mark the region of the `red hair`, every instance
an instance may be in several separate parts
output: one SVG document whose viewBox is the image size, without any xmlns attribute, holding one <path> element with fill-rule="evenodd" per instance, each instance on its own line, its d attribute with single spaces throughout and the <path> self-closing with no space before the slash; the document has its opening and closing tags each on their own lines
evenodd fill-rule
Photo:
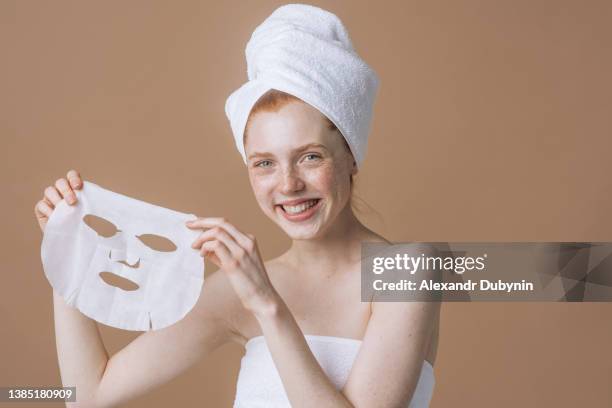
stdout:
<svg viewBox="0 0 612 408">
<path fill-rule="evenodd" d="M 270 89 L 259 98 L 251 110 L 245 126 L 244 136 L 244 140 L 246 140 L 248 128 L 252 118 L 257 112 L 276 112 L 289 103 L 298 101 L 303 102 L 301 99 L 291 94 L 275 89 Z M 324 115 L 329 130 L 336 131 L 342 135 L 336 126 L 331 120 Z M 343 135 L 342 139 L 349 153 L 350 149 Z"/>
</svg>

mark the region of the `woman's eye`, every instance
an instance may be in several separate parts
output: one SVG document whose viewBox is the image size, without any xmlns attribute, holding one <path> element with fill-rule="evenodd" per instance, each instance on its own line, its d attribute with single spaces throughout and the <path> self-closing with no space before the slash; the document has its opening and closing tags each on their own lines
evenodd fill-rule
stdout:
<svg viewBox="0 0 612 408">
<path fill-rule="evenodd" d="M 263 160 L 259 162 L 254 166 L 259 167 L 270 167 L 268 166 L 272 163 L 268 160 Z"/>
<path fill-rule="evenodd" d="M 305 156 L 308 160 L 308 158 L 313 158 L 312 160 L 320 158 L 321 157 L 317 154 L 310 153 L 312 154 L 308 154 Z"/>
</svg>

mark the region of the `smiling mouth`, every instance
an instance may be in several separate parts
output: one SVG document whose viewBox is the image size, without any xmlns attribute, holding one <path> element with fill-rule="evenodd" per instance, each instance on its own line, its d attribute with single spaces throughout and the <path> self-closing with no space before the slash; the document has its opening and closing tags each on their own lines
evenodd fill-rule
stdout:
<svg viewBox="0 0 612 408">
<path fill-rule="evenodd" d="M 291 215 L 295 215 L 303 213 L 312 207 L 314 207 L 321 199 L 313 199 L 311 200 L 305 201 L 296 205 L 278 205 L 284 212 Z"/>
<path fill-rule="evenodd" d="M 286 220 L 292 223 L 296 223 L 300 224 L 305 223 L 312 219 L 318 214 L 323 204 L 323 200 L 319 198 L 320 199 L 312 199 L 300 202 L 295 205 L 284 205 L 280 204 L 276 205 L 275 211 Z"/>
</svg>

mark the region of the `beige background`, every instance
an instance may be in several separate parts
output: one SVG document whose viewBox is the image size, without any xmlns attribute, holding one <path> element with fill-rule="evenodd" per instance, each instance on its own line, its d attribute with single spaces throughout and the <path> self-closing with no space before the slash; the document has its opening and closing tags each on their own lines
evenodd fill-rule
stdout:
<svg viewBox="0 0 612 408">
<path fill-rule="evenodd" d="M 611 121 L 612 95 L 612 5 L 606 1 L 446 1 L 323 1 L 312 2 L 338 14 L 348 27 L 356 49 L 382 77 L 367 160 L 357 180 L 357 192 L 372 208 L 361 215 L 368 225 L 395 241 L 612 241 Z M 258 209 L 223 110 L 225 98 L 247 78 L 243 49 L 252 31 L 282 2 L 108 1 L 97 2 L 4 0 L 0 2 L 0 110 L 2 210 L 0 312 L 0 385 L 59 385 L 54 339 L 51 289 L 43 274 L 39 254 L 41 237 L 32 209 L 45 187 L 73 167 L 101 186 L 167 207 L 204 216 L 225 216 L 242 229 L 256 234 L 267 259 L 286 249 L 289 241 Z M 444 304 L 433 407 L 489 407 L 607 407 L 612 405 L 612 304 L 534 304 Z M 226 346 L 179 378 L 128 405 L 132 407 L 230 407 L 242 348 Z M 102 335 L 113 353 L 136 335 L 104 327 Z"/>
</svg>

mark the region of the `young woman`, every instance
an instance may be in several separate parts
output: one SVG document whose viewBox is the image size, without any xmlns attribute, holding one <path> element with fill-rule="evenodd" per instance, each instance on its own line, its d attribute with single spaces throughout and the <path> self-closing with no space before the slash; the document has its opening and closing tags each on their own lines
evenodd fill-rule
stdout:
<svg viewBox="0 0 612 408">
<path fill-rule="evenodd" d="M 54 294 L 55 327 L 59 363 L 63 384 L 77 386 L 78 406 L 92 407 L 117 405 L 168 381 L 226 342 L 236 342 L 246 347 L 246 353 L 242 360 L 234 407 L 423 407 L 429 404 L 434 385 L 433 369 L 438 337 L 439 304 L 432 302 L 361 302 L 361 242 L 389 242 L 357 220 L 351 206 L 353 182 L 358 166 L 347 139 L 328 117 L 312 105 L 289 93 L 271 89 L 259 97 L 249 112 L 244 133 L 244 155 L 252 188 L 261 210 L 292 239 L 292 246 L 279 257 L 265 262 L 261 259 L 256 238 L 224 218 L 199 218 L 185 227 L 203 230 L 192 246 L 221 269 L 207 278 L 196 306 L 184 319 L 165 329 L 144 333 L 110 358 L 107 354 L 95 322 L 65 304 L 62 298 Z M 78 202 L 74 191 L 82 187 L 82 180 L 77 171 L 73 170 L 44 190 L 44 197 L 34 209 L 42 230 L 57 203 L 62 200 L 73 206 Z M 431 251 L 424 245 L 415 245 L 415 256 Z"/>
</svg>

